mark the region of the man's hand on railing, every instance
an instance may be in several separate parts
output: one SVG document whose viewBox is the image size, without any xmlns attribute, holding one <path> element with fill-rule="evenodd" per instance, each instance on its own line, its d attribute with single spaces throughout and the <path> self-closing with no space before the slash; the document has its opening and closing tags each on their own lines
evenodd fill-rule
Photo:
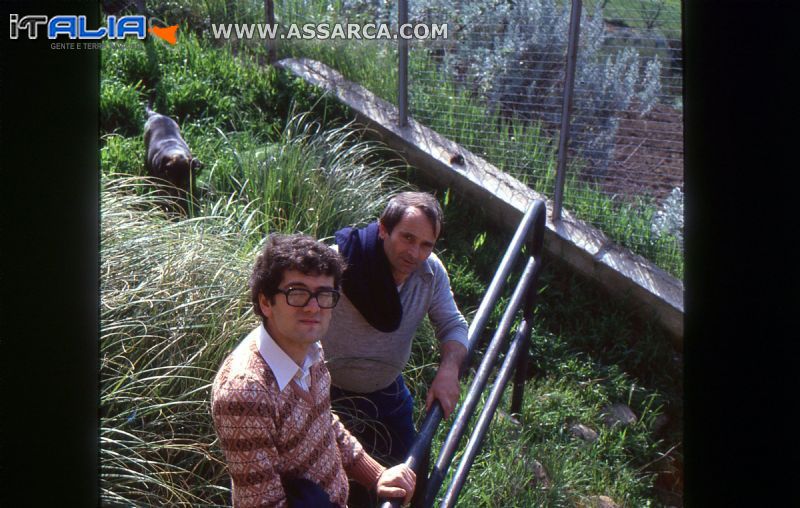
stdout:
<svg viewBox="0 0 800 508">
<path fill-rule="evenodd" d="M 435 377 L 428 390 L 426 398 L 426 411 L 430 410 L 434 400 L 439 400 L 442 407 L 444 419 L 448 418 L 455 408 L 460 396 L 459 373 L 460 368 L 467 354 L 466 348 L 461 344 L 455 341 L 449 341 L 442 344 L 441 349 L 442 361 Z"/>
<path fill-rule="evenodd" d="M 392 498 L 403 497 L 403 505 L 408 504 L 413 496 L 416 482 L 416 473 L 405 464 L 400 464 L 385 470 L 378 480 L 376 489 L 379 496 L 386 498 Z"/>
<path fill-rule="evenodd" d="M 428 390 L 426 398 L 426 411 L 430 409 L 435 399 L 439 401 L 442 407 L 444 418 L 448 418 L 453 411 L 458 401 L 460 394 L 460 390 L 458 380 L 458 369 L 453 367 L 447 367 L 442 365 L 439 369 L 431 385 Z"/>
</svg>

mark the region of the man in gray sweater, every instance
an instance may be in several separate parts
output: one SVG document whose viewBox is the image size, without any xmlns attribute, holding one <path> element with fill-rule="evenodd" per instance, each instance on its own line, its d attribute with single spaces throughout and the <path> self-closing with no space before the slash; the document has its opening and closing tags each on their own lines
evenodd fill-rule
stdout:
<svg viewBox="0 0 800 508">
<path fill-rule="evenodd" d="M 322 342 L 333 385 L 331 391 L 332 402 L 348 428 L 370 453 L 391 463 L 403 462 L 416 434 L 413 422 L 413 401 L 401 374 L 410 356 L 412 340 L 420 323 L 428 315 L 440 345 L 440 365 L 426 396 L 426 409 L 437 399 L 446 418 L 453 412 L 460 395 L 458 371 L 467 353 L 468 324 L 455 304 L 446 269 L 432 250 L 442 228 L 443 212 L 436 198 L 428 193 L 404 192 L 392 198 L 378 221 L 360 229 L 344 228 L 335 234 L 337 248 L 349 264 L 342 279 L 343 295 L 333 313 L 331 325 Z"/>
</svg>

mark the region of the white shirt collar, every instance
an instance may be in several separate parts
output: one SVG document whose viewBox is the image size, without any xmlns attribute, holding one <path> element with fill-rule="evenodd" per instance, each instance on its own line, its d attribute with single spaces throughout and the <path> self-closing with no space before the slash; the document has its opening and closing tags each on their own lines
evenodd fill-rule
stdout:
<svg viewBox="0 0 800 508">
<path fill-rule="evenodd" d="M 320 359 L 321 349 L 319 342 L 315 342 L 311 345 L 301 368 L 289 355 L 285 353 L 269 334 L 262 323 L 258 329 L 256 340 L 259 352 L 274 374 L 280 390 L 282 391 L 289 382 L 296 377 L 301 378 L 308 378 L 310 371 L 310 367 Z"/>
</svg>

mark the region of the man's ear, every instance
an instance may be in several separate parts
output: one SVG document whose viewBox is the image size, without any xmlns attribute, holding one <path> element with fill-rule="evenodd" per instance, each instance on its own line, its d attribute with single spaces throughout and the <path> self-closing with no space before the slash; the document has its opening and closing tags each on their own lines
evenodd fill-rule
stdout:
<svg viewBox="0 0 800 508">
<path fill-rule="evenodd" d="M 268 319 L 272 316 L 272 308 L 268 298 L 261 292 L 259 295 L 259 307 L 264 317 Z"/>
<path fill-rule="evenodd" d="M 379 230 L 379 235 L 380 239 L 385 240 L 385 238 L 389 236 L 389 234 L 387 230 L 382 221 L 378 220 Z"/>
</svg>

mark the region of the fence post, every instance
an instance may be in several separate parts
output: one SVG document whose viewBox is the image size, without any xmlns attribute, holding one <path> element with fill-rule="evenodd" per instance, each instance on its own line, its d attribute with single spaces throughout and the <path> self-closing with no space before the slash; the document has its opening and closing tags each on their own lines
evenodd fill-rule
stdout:
<svg viewBox="0 0 800 508">
<path fill-rule="evenodd" d="M 275 26 L 274 4 L 273 0 L 264 0 L 266 18 L 266 22 L 271 26 Z M 271 65 L 277 60 L 276 41 L 268 38 L 266 42 L 268 51 L 268 60 Z"/>
<path fill-rule="evenodd" d="M 563 192 L 564 188 L 567 157 L 567 153 L 574 86 L 575 71 L 580 27 L 580 21 L 582 6 L 582 0 L 572 0 L 570 18 L 568 47 L 567 51 L 566 72 L 563 96 L 562 112 L 556 175 L 554 206 L 552 216 L 553 221 L 560 220 L 563 201 Z"/>
<path fill-rule="evenodd" d="M 408 91 L 407 87 L 408 83 L 408 41 L 398 36 L 398 99 L 399 119 L 398 123 L 400 127 L 405 127 L 408 123 Z M 403 25 L 408 24 L 408 0 L 399 0 L 398 5 L 398 32 Z"/>
</svg>

